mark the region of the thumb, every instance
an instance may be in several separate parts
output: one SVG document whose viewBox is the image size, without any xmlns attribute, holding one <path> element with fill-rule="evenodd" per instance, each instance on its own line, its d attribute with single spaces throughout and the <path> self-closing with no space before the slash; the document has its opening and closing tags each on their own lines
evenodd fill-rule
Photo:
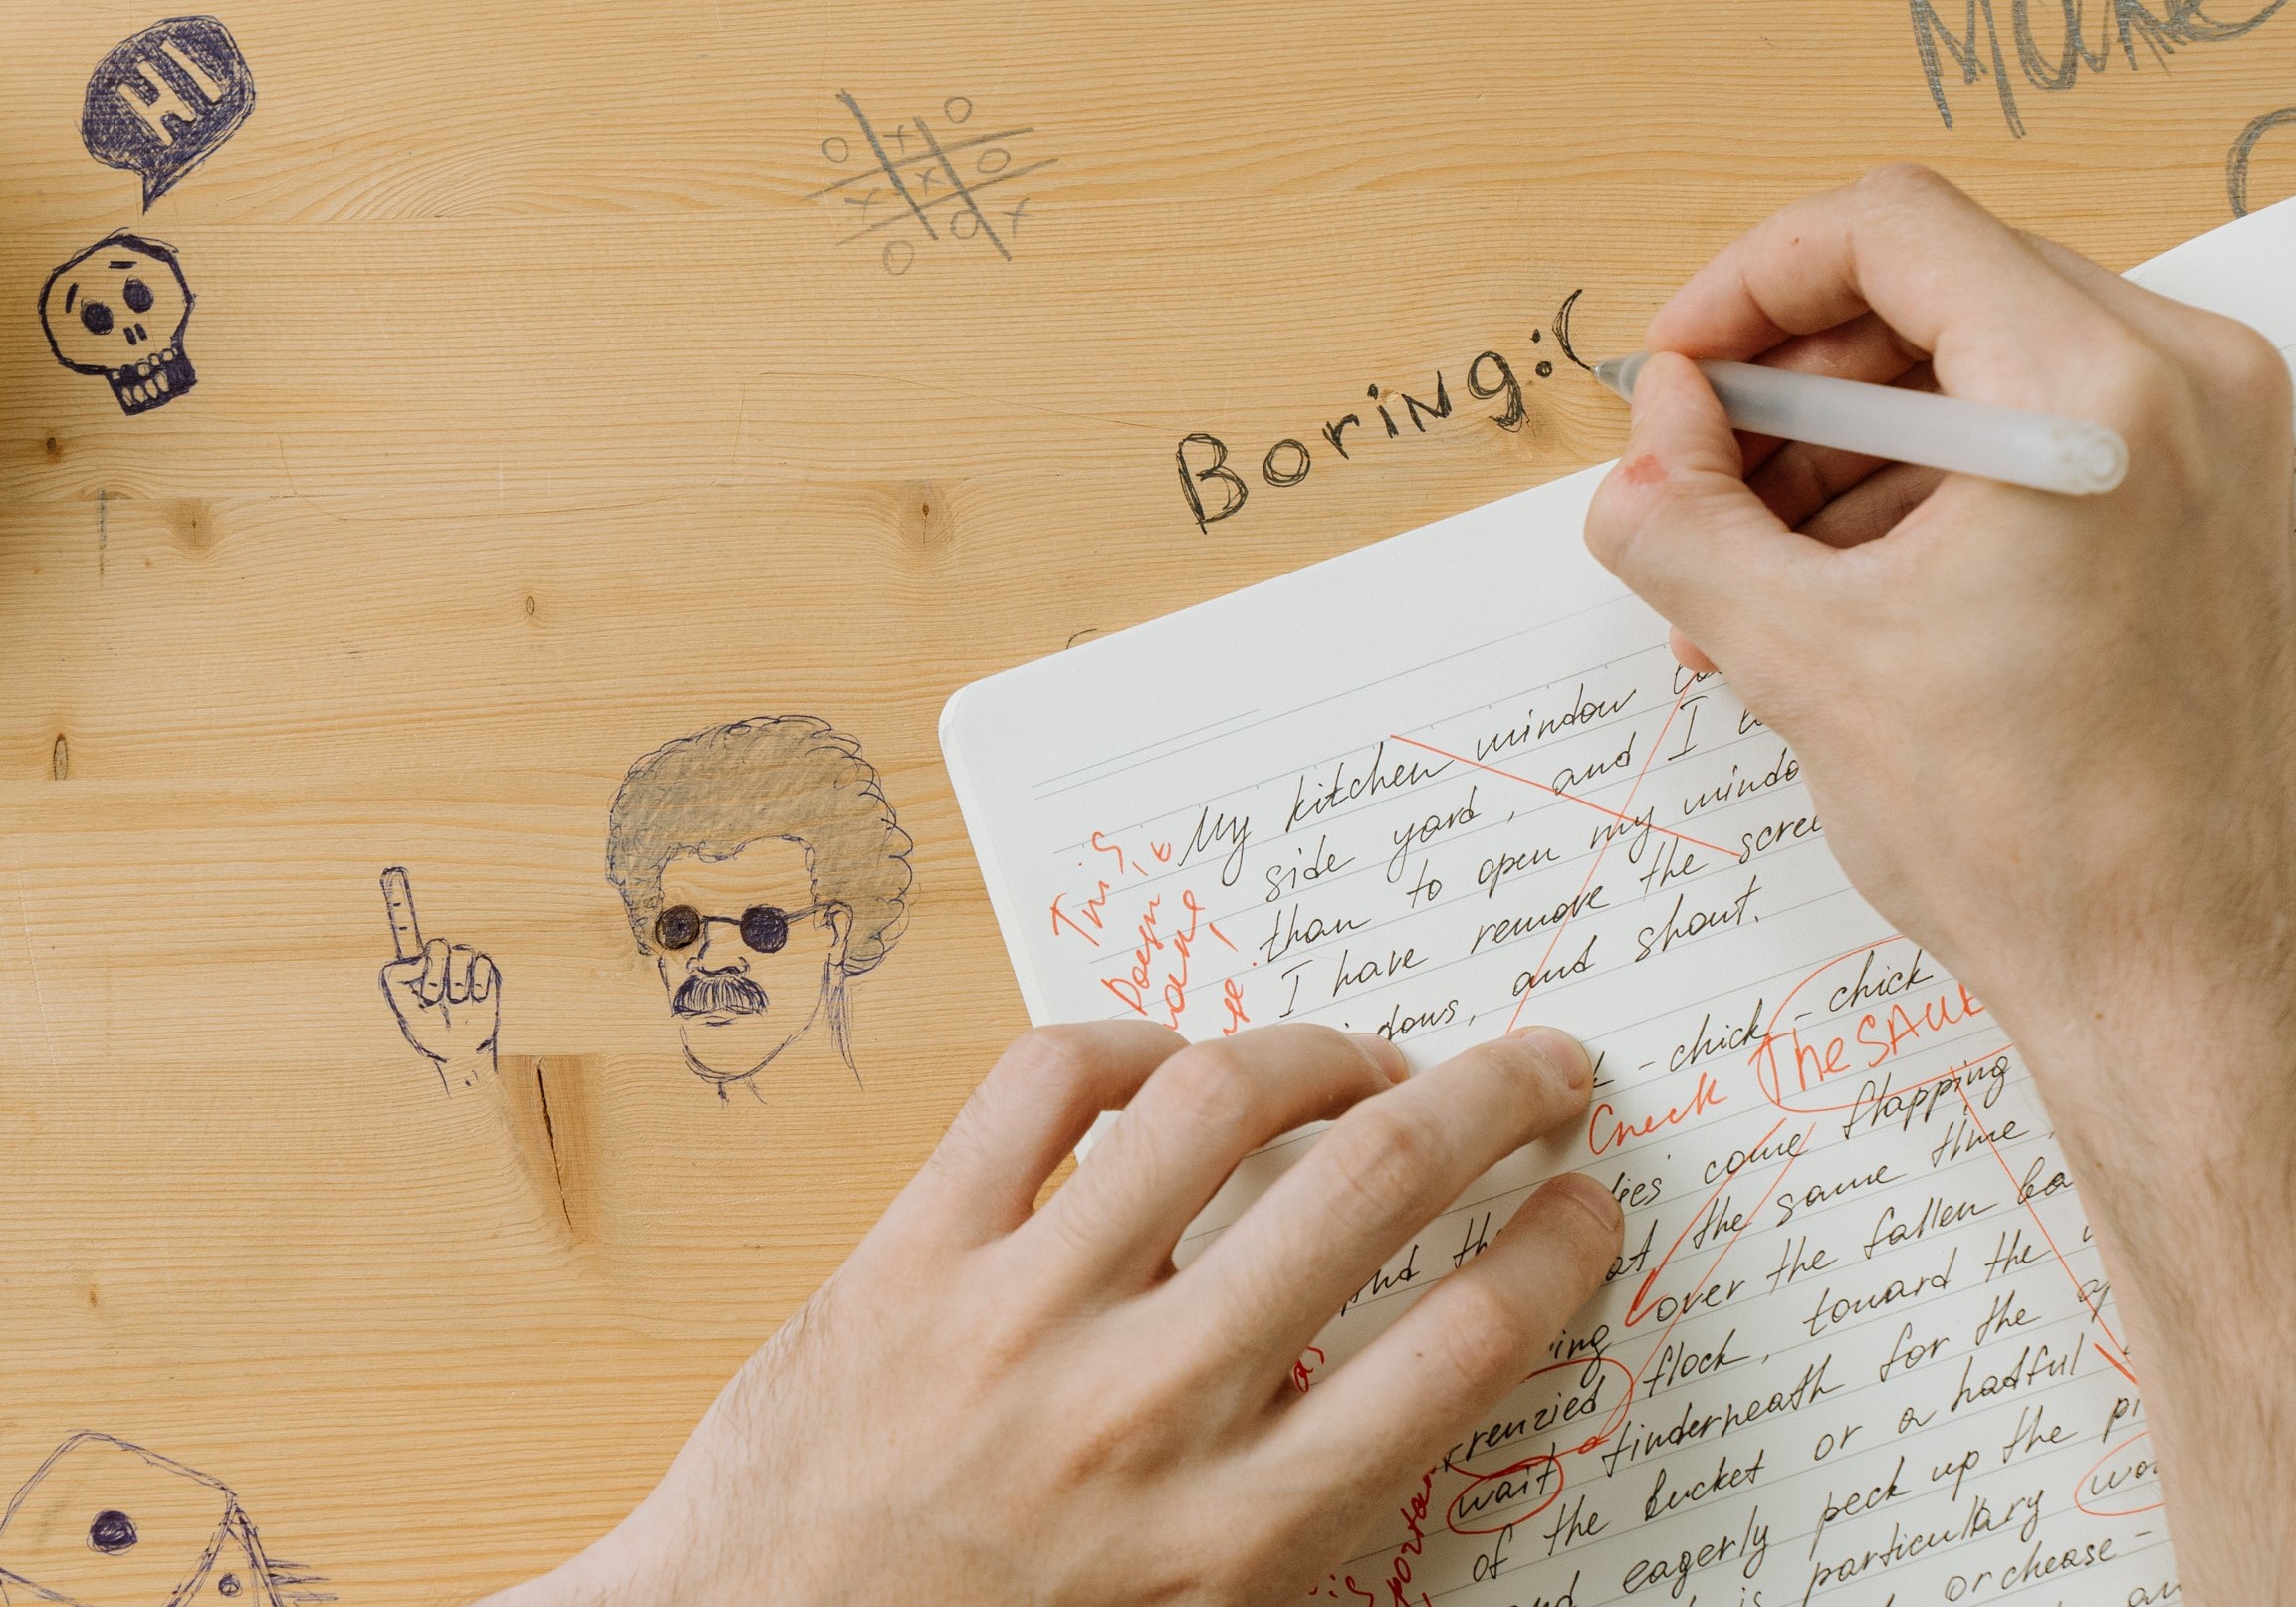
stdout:
<svg viewBox="0 0 2296 1607">
<path fill-rule="evenodd" d="M 1632 426 L 1625 452 L 1593 496 L 1583 532 L 1592 555 L 1726 670 L 1734 651 L 1780 603 L 1782 589 L 1813 584 L 1811 544 L 1787 529 L 1745 483 L 1737 440 L 1720 403 L 1695 363 L 1675 353 L 1654 352 L 1637 375 Z"/>
</svg>

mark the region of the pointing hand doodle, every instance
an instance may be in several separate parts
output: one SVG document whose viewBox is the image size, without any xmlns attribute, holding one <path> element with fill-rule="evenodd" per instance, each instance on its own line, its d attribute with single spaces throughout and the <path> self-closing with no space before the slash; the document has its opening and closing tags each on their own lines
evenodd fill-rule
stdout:
<svg viewBox="0 0 2296 1607">
<path fill-rule="evenodd" d="M 381 969 L 379 981 L 407 1040 L 435 1064 L 446 1087 L 473 1085 L 480 1070 L 495 1070 L 500 1019 L 501 975 L 490 958 L 474 949 L 435 938 L 423 943 L 404 867 L 392 867 L 382 872 L 381 885 L 397 957 Z"/>
</svg>

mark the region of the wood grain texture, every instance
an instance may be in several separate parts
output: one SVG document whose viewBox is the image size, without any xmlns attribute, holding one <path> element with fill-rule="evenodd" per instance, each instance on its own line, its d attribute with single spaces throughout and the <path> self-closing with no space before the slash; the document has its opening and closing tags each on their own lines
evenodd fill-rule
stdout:
<svg viewBox="0 0 2296 1607">
<path fill-rule="evenodd" d="M 1998 5 L 2023 136 L 2012 133 L 1995 86 L 1945 63 L 1950 129 L 1931 99 L 1909 4 L 1766 0 L 1620 5 L 873 4 L 228 1 L 261 98 L 246 126 L 151 207 L 80 146 L 79 98 L 104 52 L 168 11 L 18 0 L 0 117 L 0 1493 L 83 1427 L 158 1449 L 230 1483 L 274 1549 L 325 1572 L 345 1601 L 454 1602 L 555 1562 L 610 1526 L 649 1486 L 725 1376 L 839 1263 L 1024 1019 L 934 742 L 939 706 L 963 682 L 1485 501 L 1613 451 L 1621 412 L 1557 352 L 1548 323 L 1571 291 L 1582 348 L 1624 347 L 1671 284 L 1768 208 L 1897 156 L 1931 161 L 2004 213 L 2120 268 L 2227 218 L 2225 153 L 2250 119 L 2296 99 L 2296 18 L 2131 60 L 2094 15 L 2070 86 L 2040 90 Z M 908 931 L 854 991 L 857 1081 L 816 1030 L 768 1069 L 761 1100 L 720 1101 L 682 1065 L 660 986 L 603 874 L 606 810 L 635 758 L 706 725 L 786 712 L 818 715 L 861 741 L 916 847 Z M 50 358 L 37 308 L 50 269 L 121 227 L 170 243 L 194 289 L 194 391 L 139 417 Z M 1053 164 L 995 192 L 1006 249 L 901 225 L 851 243 L 856 136 L 843 91 L 882 128 L 1014 129 L 1013 158 Z M 500 1083 L 447 1095 L 376 990 L 392 949 L 375 875 L 407 865 L 426 931 L 492 954 L 505 976 Z M 1253 495 L 1232 518 L 1198 529 L 1173 454 L 1196 431 L 1224 441 Z M 1523 427 L 1496 429 L 1468 372 L 1491 349 L 1523 378 Z M 1430 396 L 1440 370 L 1453 416 L 1388 439 L 1366 387 Z M 2296 189 L 2296 127 L 2256 146 L 2252 205 Z M 1308 479 L 1273 488 L 1258 465 L 1284 438 L 1312 449 Z M 1353 410 L 1344 460 L 1318 432 Z"/>
</svg>

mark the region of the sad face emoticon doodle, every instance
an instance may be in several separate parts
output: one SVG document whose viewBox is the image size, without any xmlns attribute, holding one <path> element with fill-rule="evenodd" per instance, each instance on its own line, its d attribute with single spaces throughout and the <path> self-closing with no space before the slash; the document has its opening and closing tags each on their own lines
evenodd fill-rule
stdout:
<svg viewBox="0 0 2296 1607">
<path fill-rule="evenodd" d="M 104 374 L 124 413 L 134 415 L 164 405 L 195 385 L 196 375 L 184 347 L 184 333 L 194 300 L 170 246 L 121 231 L 106 238 L 58 268 L 44 287 L 41 304 L 42 323 L 57 360 L 77 372 Z"/>
</svg>

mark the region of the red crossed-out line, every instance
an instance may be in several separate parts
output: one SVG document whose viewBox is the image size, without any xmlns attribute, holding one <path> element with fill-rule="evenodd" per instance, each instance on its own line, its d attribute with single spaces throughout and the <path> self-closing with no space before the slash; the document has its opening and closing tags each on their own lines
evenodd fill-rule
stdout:
<svg viewBox="0 0 2296 1607">
<path fill-rule="evenodd" d="M 1733 851 L 1613 808 L 1542 782 L 1491 766 L 1413 738 L 1391 733 L 1389 740 L 1407 744 L 1475 769 L 1522 784 L 1628 823 L 1678 839 L 1729 859 L 1738 857 Z M 1636 779 L 1638 789 L 1643 775 L 1639 772 Z M 1646 755 L 1645 772 L 1651 760 Z M 1662 727 L 1661 742 L 1665 733 Z"/>
</svg>

